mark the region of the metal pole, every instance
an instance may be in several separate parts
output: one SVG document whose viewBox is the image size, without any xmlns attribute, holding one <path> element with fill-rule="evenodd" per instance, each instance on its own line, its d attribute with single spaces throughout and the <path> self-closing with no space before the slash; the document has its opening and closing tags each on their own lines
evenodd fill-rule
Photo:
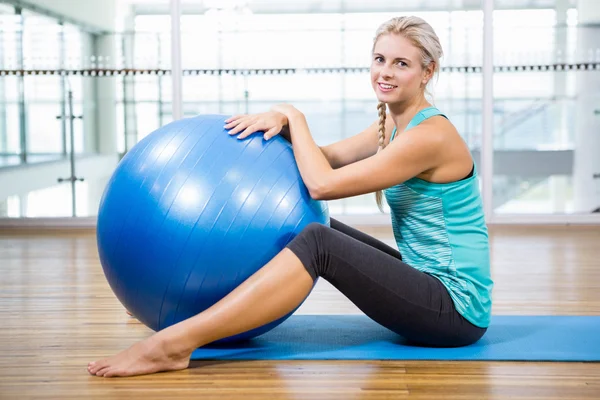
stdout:
<svg viewBox="0 0 600 400">
<path fill-rule="evenodd" d="M 181 119 L 183 115 L 182 108 L 182 77 L 181 54 L 181 32 L 180 28 L 181 6 L 181 0 L 171 0 L 171 45 L 172 67 L 172 112 L 173 120 Z"/>
<path fill-rule="evenodd" d="M 482 146 L 481 151 L 482 187 L 485 217 L 486 222 L 490 222 L 493 217 L 493 158 L 494 154 L 493 143 L 494 132 L 493 119 L 493 14 L 494 0 L 483 0 L 483 67 L 482 72 L 483 76 L 482 111 Z"/>
<path fill-rule="evenodd" d="M 25 92 L 24 74 L 22 74 L 17 78 L 18 86 L 18 93 L 19 101 L 18 99 L 20 138 L 20 156 L 22 164 L 27 162 L 27 136 L 26 115 Z M 24 19 L 21 8 L 15 7 L 15 14 L 20 16 L 20 30 L 17 42 L 17 56 L 19 68 L 20 70 L 24 70 L 24 54 L 23 50 L 24 34 Z"/>
<path fill-rule="evenodd" d="M 60 183 L 67 181 L 71 181 L 72 207 L 72 216 L 76 218 L 76 181 L 84 181 L 84 179 L 76 176 L 75 162 L 75 158 L 74 119 L 78 118 L 82 119 L 82 116 L 75 116 L 73 112 L 73 98 L 72 91 L 69 84 L 68 95 L 68 116 L 69 120 L 70 142 L 70 176 L 67 178 L 59 178 L 56 180 Z"/>
<path fill-rule="evenodd" d="M 67 139 L 66 116 L 66 104 L 65 100 L 66 94 L 66 79 L 67 79 L 65 74 L 61 74 L 61 118 L 62 140 L 62 152 L 63 156 L 67 156 Z M 63 21 L 59 21 L 59 25 L 61 26 L 61 30 L 59 34 L 60 45 L 59 60 L 61 72 L 65 70 L 65 46 L 65 29 Z"/>
<path fill-rule="evenodd" d="M 223 76 L 220 72 L 223 67 L 223 43 L 222 18 L 224 17 L 221 13 L 217 13 L 217 68 L 219 72 L 217 79 L 218 79 L 218 112 L 223 114 Z"/>
<path fill-rule="evenodd" d="M 157 78 L 158 92 L 158 116 L 159 122 L 158 127 L 162 127 L 164 123 L 163 118 L 164 120 L 163 107 L 164 107 L 163 102 L 163 94 L 162 87 L 163 77 L 159 74 Z M 161 35 L 156 33 L 157 47 L 157 57 L 158 63 L 157 68 L 163 68 L 163 65 L 161 64 L 162 56 Z"/>
<path fill-rule="evenodd" d="M 245 75 L 243 76 L 244 82 L 244 107 L 245 105 L 244 113 L 247 114 L 249 113 L 249 90 L 248 79 L 249 79 L 247 75 Z"/>
<path fill-rule="evenodd" d="M 70 175 L 72 199 L 72 216 L 76 218 L 76 192 L 75 181 L 77 180 L 75 172 L 75 154 L 74 131 L 74 118 L 72 101 L 73 99 L 72 92 L 69 88 L 68 94 L 69 120 L 70 142 L 70 165 L 71 173 Z"/>
<path fill-rule="evenodd" d="M 123 108 L 123 115 L 124 149 L 123 153 L 126 154 L 129 150 L 129 142 L 128 138 L 129 132 L 128 114 L 129 110 L 128 105 L 128 94 L 127 87 L 128 83 L 127 74 L 123 74 L 122 81 Z M 127 57 L 128 54 L 127 49 L 127 41 L 126 37 L 127 33 L 123 33 L 121 41 L 122 41 L 122 55 L 124 62 L 124 67 L 128 69 L 128 64 L 129 60 Z"/>
</svg>

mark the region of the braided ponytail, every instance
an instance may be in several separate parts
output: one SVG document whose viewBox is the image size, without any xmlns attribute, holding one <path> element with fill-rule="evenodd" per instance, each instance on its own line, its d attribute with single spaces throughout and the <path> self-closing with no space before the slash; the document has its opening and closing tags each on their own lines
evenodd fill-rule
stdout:
<svg viewBox="0 0 600 400">
<path fill-rule="evenodd" d="M 377 106 L 379 118 L 378 141 L 378 147 L 377 154 L 385 148 L 385 133 L 386 111 L 386 104 L 380 101 Z M 376 192 L 376 201 L 377 205 L 381 212 L 383 212 L 383 192 L 380 190 Z"/>
<path fill-rule="evenodd" d="M 373 47 L 373 51 L 378 39 L 385 34 L 399 34 L 411 41 L 413 45 L 420 49 L 421 56 L 421 65 L 424 69 L 433 64 L 434 66 L 433 74 L 439 73 L 439 61 L 443 54 L 442 48 L 439 39 L 431 26 L 421 18 L 413 16 L 404 16 L 391 19 L 385 22 L 377 29 L 374 40 Z M 378 142 L 379 144 L 378 153 L 384 149 L 385 141 L 386 103 L 380 102 L 377 107 L 379 116 Z M 383 213 L 383 191 L 376 191 L 376 201 L 379 208 Z"/>
</svg>

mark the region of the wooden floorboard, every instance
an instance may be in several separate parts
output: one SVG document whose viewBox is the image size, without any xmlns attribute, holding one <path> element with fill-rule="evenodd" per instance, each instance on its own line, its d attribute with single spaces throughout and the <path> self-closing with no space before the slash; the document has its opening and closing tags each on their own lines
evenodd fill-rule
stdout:
<svg viewBox="0 0 600 400">
<path fill-rule="evenodd" d="M 425 399 L 600 399 L 600 363 L 377 361 L 268 361 L 194 362 L 189 370 L 123 379 L 108 379 L 89 376 L 86 371 L 87 362 L 116 352 L 149 335 L 151 331 L 126 314 L 108 286 L 101 270 L 93 231 L 47 231 L 39 233 L 27 231 L 0 231 L 0 399 L 56 398 L 61 399 L 175 399 L 192 398 L 213 399 L 392 399 L 404 398 Z M 513 228 L 503 227 L 491 230 L 495 314 L 578 315 L 600 315 L 600 227 Z M 321 281 L 297 313 L 316 314 L 361 313 L 325 281 Z M 371 231 L 383 240 L 390 241 L 389 230 Z"/>
</svg>

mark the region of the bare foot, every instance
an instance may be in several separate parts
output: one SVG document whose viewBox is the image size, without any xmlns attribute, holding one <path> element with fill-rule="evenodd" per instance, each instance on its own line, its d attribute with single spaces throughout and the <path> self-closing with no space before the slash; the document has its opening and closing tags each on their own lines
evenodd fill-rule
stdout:
<svg viewBox="0 0 600 400">
<path fill-rule="evenodd" d="M 92 375 L 105 377 L 126 376 L 149 374 L 162 371 L 171 371 L 184 369 L 189 366 L 191 351 L 183 350 L 181 345 L 176 345 L 163 331 L 152 336 L 111 357 L 88 364 L 88 372 Z"/>
</svg>

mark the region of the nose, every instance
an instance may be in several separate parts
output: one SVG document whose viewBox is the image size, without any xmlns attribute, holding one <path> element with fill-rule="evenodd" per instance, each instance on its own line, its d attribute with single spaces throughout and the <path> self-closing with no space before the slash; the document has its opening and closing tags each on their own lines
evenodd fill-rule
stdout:
<svg viewBox="0 0 600 400">
<path fill-rule="evenodd" d="M 392 68 L 391 68 L 386 64 L 382 66 L 380 70 L 380 76 L 383 78 L 389 78 L 393 77 L 393 73 Z"/>
</svg>

